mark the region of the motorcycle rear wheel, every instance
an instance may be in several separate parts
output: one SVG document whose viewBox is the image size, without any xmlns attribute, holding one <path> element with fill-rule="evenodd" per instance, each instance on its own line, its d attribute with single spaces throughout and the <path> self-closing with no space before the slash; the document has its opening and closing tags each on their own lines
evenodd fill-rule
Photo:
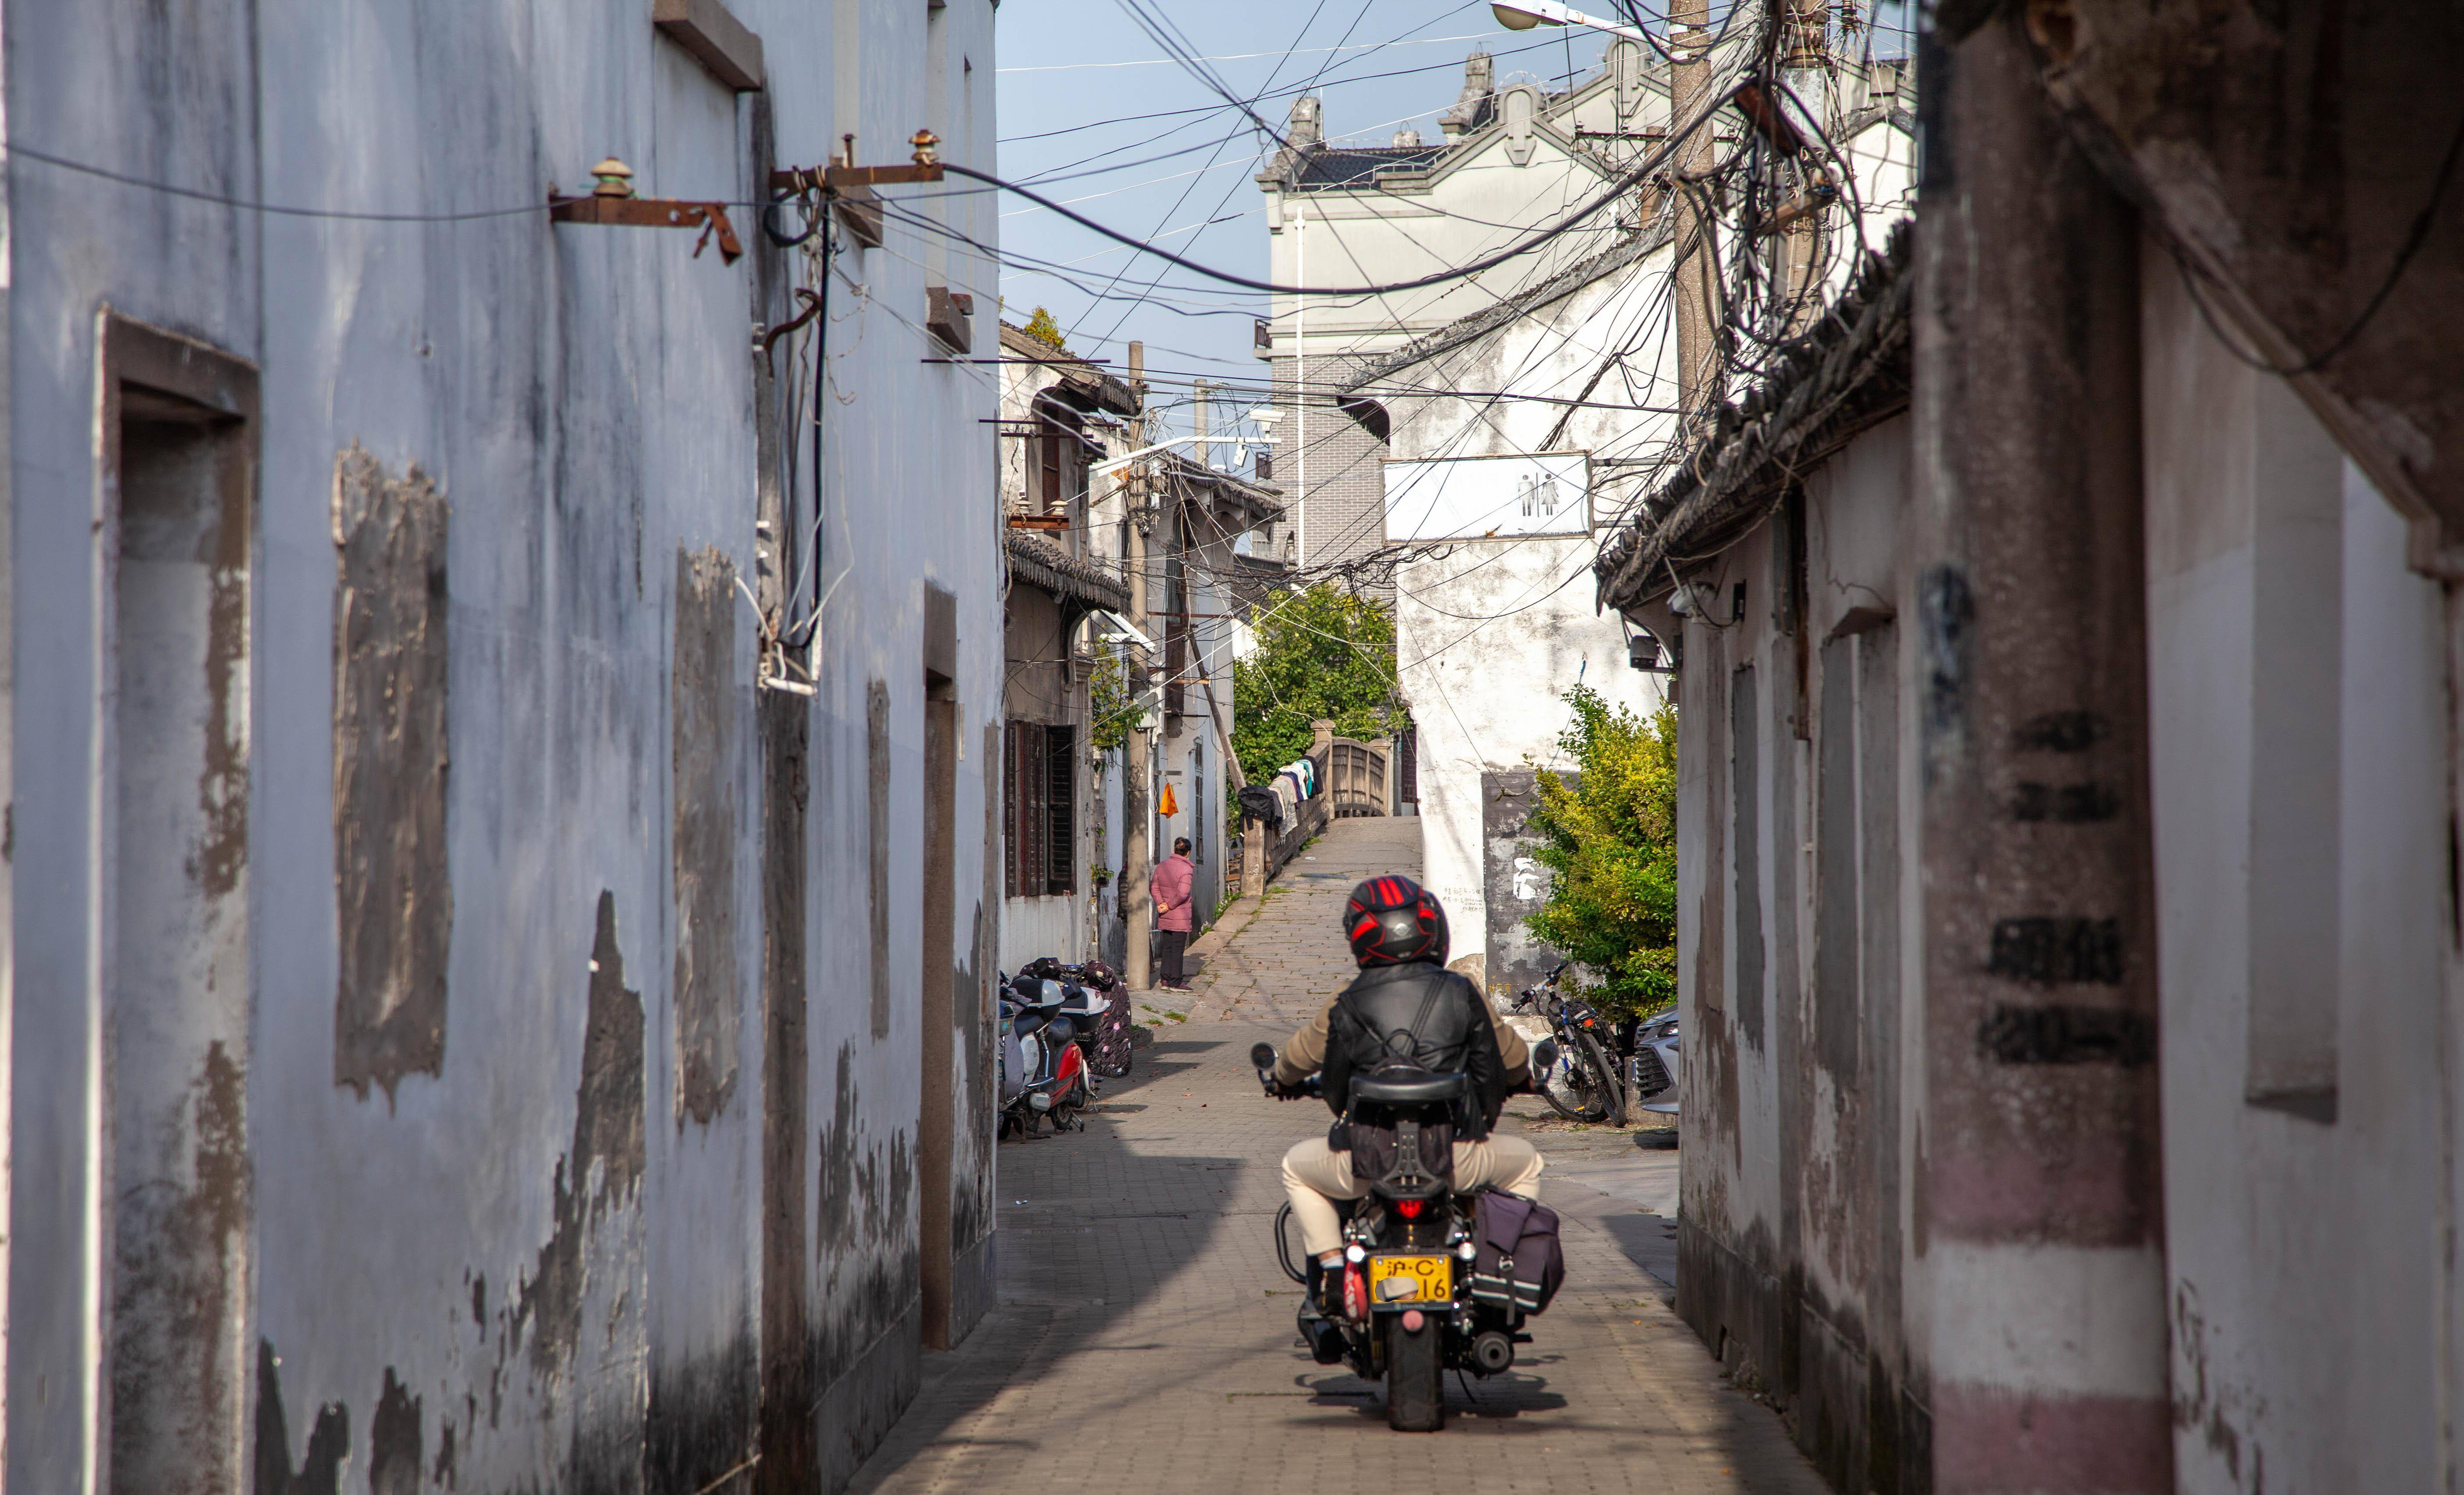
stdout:
<svg viewBox="0 0 2464 1495">
<path fill-rule="evenodd" d="M 1432 1316 L 1417 1333 L 1404 1330 L 1400 1313 L 1387 1318 L 1386 1398 L 1389 1428 L 1399 1431 L 1440 1431 L 1444 1424 L 1442 1326 Z"/>
</svg>

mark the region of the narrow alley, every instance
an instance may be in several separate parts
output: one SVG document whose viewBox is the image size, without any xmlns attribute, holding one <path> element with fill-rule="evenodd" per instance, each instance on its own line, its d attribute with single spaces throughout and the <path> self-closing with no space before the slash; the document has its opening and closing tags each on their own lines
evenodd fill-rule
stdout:
<svg viewBox="0 0 2464 1495">
<path fill-rule="evenodd" d="M 933 1493 L 1080 1481 L 1118 1489 L 1330 1490 L 1439 1487 L 1476 1470 L 1483 1490 L 1808 1493 L 1824 1488 L 1772 1413 L 1722 1379 L 1717 1363 L 1667 1306 L 1672 1287 L 1642 1268 L 1670 1222 L 1596 1190 L 1613 1161 L 1627 1184 L 1656 1167 L 1673 1211 L 1673 1154 L 1640 1154 L 1611 1129 L 1544 1130 L 1519 1119 L 1551 1159 L 1542 1198 L 1564 1216 L 1569 1279 L 1512 1372 L 1485 1382 L 1448 1382 L 1449 1427 L 1432 1438 L 1390 1432 L 1375 1385 L 1310 1359 L 1292 1332 L 1297 1289 L 1277 1267 L 1273 1239 L 1282 1150 L 1328 1121 L 1322 1106 L 1264 1099 L 1244 1056 L 1254 1041 L 1279 1042 L 1311 1008 L 1344 957 L 1336 917 L 1353 878 L 1369 870 L 1419 871 L 1416 819 L 1338 820 L 1226 949 L 1186 1023 L 1166 1022 L 1127 1080 L 1107 1086 L 1089 1130 L 1003 1145 L 1000 1305 L 958 1350 L 927 1356 L 923 1390 L 851 1487 L 861 1491 Z"/>
</svg>

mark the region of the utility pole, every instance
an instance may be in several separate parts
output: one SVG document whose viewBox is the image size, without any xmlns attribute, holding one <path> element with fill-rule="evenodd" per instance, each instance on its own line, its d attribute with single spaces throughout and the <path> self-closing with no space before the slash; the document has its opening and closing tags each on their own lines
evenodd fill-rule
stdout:
<svg viewBox="0 0 2464 1495">
<path fill-rule="evenodd" d="M 1131 991 L 1151 989 L 1149 929 L 1151 923 L 1149 774 L 1150 742 L 1143 698 L 1148 689 L 1152 663 L 1136 640 L 1129 640 L 1129 694 L 1133 714 L 1125 755 L 1123 784 L 1123 865 L 1120 886 L 1120 908 L 1127 926 L 1123 978 Z M 1125 559 L 1132 622 L 1141 632 L 1147 628 L 1146 545 L 1146 509 L 1151 486 L 1146 462 L 1125 473 Z M 1137 395 L 1140 413 L 1133 423 L 1133 450 L 1148 445 L 1142 341 L 1128 344 L 1128 372 Z"/>
<path fill-rule="evenodd" d="M 2174 1415 L 2169 1384 L 2157 952 L 2147 785 L 2147 657 L 2140 425 L 2139 223 L 2054 111 L 2017 16 L 1981 11 L 1966 34 L 1925 37 L 1929 122 L 1916 221 L 1911 512 L 1920 749 L 1925 1179 L 1914 1226 L 1935 1264 L 1930 1436 L 1934 1490 L 2171 1490 Z M 2014 788 L 2048 781 L 2098 803 L 2096 813 L 2034 821 L 2011 809 Z M 1957 1317 L 1974 1303 L 2009 1307 L 1991 1326 Z"/>
<path fill-rule="evenodd" d="M 1829 0 L 1789 0 L 1790 18 L 1783 64 L 1786 86 L 1793 98 L 1771 101 L 1773 111 L 1786 118 L 1792 103 L 1828 137 L 1837 126 L 1837 88 L 1831 73 L 1828 42 Z M 1797 332 L 1814 320 L 1816 288 L 1812 283 L 1817 272 L 1822 240 L 1835 222 L 1854 210 L 1844 195 L 1835 209 L 1809 211 L 1788 227 L 1784 243 L 1785 286 L 1802 301 L 1787 331 Z M 1798 157 L 1796 193 L 1810 206 L 1818 177 L 1831 169 L 1807 151 Z M 1843 224 L 1844 231 L 1853 240 L 1855 228 Z"/>
<path fill-rule="evenodd" d="M 1210 384 L 1202 378 L 1193 381 L 1193 412 L 1196 445 L 1199 465 L 1213 472 L 1210 411 Z"/>
<path fill-rule="evenodd" d="M 1677 252 L 1674 291 L 1681 434 L 1694 426 L 1712 390 L 1709 385 L 1718 362 L 1711 319 L 1717 274 L 1714 215 L 1710 212 L 1704 180 L 1713 158 L 1713 129 L 1707 121 L 1679 141 L 1665 179 L 1678 197 L 1674 224 Z M 1710 38 L 1708 0 L 1672 0 L 1668 12 L 1671 48 L 1685 60 L 1671 64 L 1669 130 L 1685 129 L 1707 105 L 1711 65 L 1705 54 Z"/>
</svg>

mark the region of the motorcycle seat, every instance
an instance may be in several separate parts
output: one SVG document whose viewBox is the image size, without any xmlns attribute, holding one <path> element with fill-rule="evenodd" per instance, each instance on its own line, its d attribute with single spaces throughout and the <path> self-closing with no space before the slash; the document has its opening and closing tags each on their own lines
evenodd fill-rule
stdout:
<svg viewBox="0 0 2464 1495">
<path fill-rule="evenodd" d="M 1462 1073 L 1386 1078 L 1354 1078 L 1350 1088 L 1352 1098 L 1389 1105 L 1419 1105 L 1448 1102 L 1461 1098 L 1465 1092 L 1468 1077 Z"/>
</svg>

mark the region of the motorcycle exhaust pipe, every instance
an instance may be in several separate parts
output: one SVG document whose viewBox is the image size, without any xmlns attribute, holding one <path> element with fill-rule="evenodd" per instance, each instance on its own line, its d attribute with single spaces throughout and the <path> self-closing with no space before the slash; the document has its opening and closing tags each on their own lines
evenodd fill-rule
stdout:
<svg viewBox="0 0 2464 1495">
<path fill-rule="evenodd" d="M 1479 1373 L 1485 1375 L 1498 1374 L 1511 1367 L 1514 1357 L 1514 1344 L 1507 1333 L 1492 1330 L 1475 1335 L 1471 1349 L 1472 1358 Z"/>
</svg>

